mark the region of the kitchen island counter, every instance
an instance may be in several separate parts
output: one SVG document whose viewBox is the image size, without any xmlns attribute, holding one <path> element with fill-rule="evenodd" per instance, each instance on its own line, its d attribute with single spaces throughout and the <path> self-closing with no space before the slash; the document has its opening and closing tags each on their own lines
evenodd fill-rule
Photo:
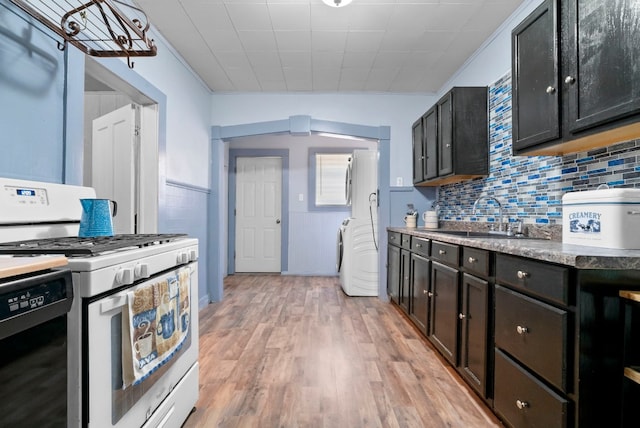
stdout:
<svg viewBox="0 0 640 428">
<path fill-rule="evenodd" d="M 583 246 L 563 243 L 546 239 L 513 238 L 503 237 L 469 237 L 443 233 L 447 230 L 439 229 L 388 227 L 388 231 L 397 232 L 413 236 L 493 251 L 543 261 L 565 265 L 581 269 L 633 270 L 640 269 L 640 250 L 622 250 Z"/>
</svg>

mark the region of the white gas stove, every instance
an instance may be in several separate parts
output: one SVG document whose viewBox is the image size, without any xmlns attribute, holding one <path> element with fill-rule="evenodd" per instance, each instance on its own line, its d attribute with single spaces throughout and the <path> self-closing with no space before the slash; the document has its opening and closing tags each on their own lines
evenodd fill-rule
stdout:
<svg viewBox="0 0 640 428">
<path fill-rule="evenodd" d="M 198 281 L 197 274 L 198 240 L 179 234 L 118 235 L 111 237 L 77 238 L 82 210 L 79 199 L 96 197 L 92 188 L 0 178 L 0 255 L 18 257 L 60 253 L 68 258 L 73 280 L 74 300 L 68 319 L 69 426 L 102 427 L 162 426 L 179 427 L 192 411 L 198 396 Z"/>
</svg>

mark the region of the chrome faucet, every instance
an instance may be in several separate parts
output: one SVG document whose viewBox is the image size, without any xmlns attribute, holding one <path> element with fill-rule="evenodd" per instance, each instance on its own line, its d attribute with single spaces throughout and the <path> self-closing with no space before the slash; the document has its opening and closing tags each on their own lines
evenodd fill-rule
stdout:
<svg viewBox="0 0 640 428">
<path fill-rule="evenodd" d="M 484 199 L 485 200 L 493 200 L 497 206 L 499 211 L 499 216 L 498 231 L 502 233 L 503 227 L 503 211 L 501 203 L 495 197 L 489 196 L 482 196 L 478 198 L 477 198 L 473 205 L 473 215 L 475 216 L 477 212 L 477 208 L 480 201 Z"/>
</svg>

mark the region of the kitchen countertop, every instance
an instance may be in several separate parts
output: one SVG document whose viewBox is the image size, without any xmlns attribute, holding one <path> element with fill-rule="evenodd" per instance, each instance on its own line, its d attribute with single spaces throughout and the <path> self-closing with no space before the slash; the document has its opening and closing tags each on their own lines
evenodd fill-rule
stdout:
<svg viewBox="0 0 640 428">
<path fill-rule="evenodd" d="M 585 269 L 633 270 L 640 269 L 640 250 L 620 250 L 574 245 L 543 239 L 501 238 L 465 237 L 440 233 L 436 230 L 431 230 L 419 227 L 415 228 L 389 227 L 387 230 L 464 246 L 484 249 L 501 253 L 508 254 Z"/>
<path fill-rule="evenodd" d="M 0 256 L 0 278 L 5 278 L 35 272 L 52 268 L 64 266 L 68 264 L 68 259 L 64 256 L 51 256 L 47 255 L 41 256 L 19 257 L 8 256 Z"/>
</svg>

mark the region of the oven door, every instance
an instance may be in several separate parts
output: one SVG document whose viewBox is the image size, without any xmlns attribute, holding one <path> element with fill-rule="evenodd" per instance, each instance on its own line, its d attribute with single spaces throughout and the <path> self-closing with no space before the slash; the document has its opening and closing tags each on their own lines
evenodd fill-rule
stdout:
<svg viewBox="0 0 640 428">
<path fill-rule="evenodd" d="M 198 307 L 197 262 L 169 271 L 113 294 L 90 300 L 86 303 L 83 332 L 84 354 L 83 391 L 89 391 L 83 394 L 83 426 L 96 427 L 140 427 L 157 412 L 174 412 L 172 405 L 162 401 L 177 387 L 184 387 L 181 381 L 197 362 L 198 352 Z M 188 304 L 173 293 L 165 297 L 162 304 L 164 315 L 160 315 L 160 307 L 157 308 L 157 321 L 145 324 L 133 319 L 129 302 L 137 291 L 149 289 L 158 284 L 178 277 L 180 270 L 189 269 L 188 314 L 183 309 Z M 128 352 L 137 358 L 152 354 L 151 348 L 156 352 L 158 366 L 152 365 L 147 368 L 153 370 L 139 380 L 127 383 L 123 375 L 123 365 L 139 363 L 137 359 L 127 359 Z M 182 329 L 186 332 L 181 341 L 181 347 L 163 355 L 156 347 L 168 334 Z M 193 396 L 193 384 L 189 388 L 189 393 L 182 394 L 194 402 L 187 404 L 189 412 L 193 407 L 197 396 L 197 376 L 195 376 L 195 400 Z M 137 322 L 144 332 L 134 328 L 126 332 L 127 322 Z M 126 337 L 132 337 L 131 349 L 127 350 Z M 192 384 L 194 376 L 185 377 Z M 145 361 L 155 359 L 148 356 Z M 173 397 L 182 395 L 174 393 Z M 172 408 L 164 410 L 167 405 Z"/>
</svg>

